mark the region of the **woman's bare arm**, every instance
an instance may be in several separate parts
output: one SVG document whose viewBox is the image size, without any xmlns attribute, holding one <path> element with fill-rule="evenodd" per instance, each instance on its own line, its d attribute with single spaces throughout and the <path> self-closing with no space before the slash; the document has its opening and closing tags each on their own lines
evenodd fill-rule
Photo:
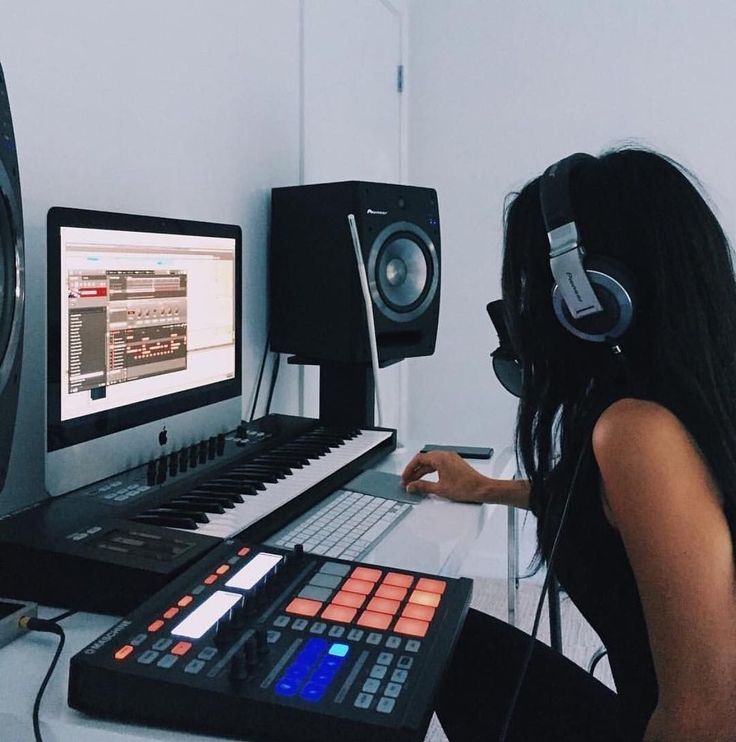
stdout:
<svg viewBox="0 0 736 742">
<path fill-rule="evenodd" d="M 716 484 L 697 446 L 680 421 L 666 409 L 652 402 L 626 399 L 616 402 L 601 415 L 593 433 L 593 448 L 600 467 L 606 498 L 632 567 L 642 601 L 659 688 L 659 701 L 644 738 L 646 742 L 677 740 L 717 742 L 736 739 L 736 576 L 734 566 L 734 548 Z"/>
</svg>

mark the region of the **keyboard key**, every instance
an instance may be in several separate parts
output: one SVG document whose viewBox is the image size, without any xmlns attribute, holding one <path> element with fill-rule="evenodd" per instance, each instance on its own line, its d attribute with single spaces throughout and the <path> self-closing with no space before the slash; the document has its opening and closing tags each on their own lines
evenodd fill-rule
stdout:
<svg viewBox="0 0 736 742">
<path fill-rule="evenodd" d="M 387 714 L 392 712 L 394 708 L 395 704 L 395 699 L 387 697 L 382 697 L 378 702 L 376 707 L 376 711 Z"/>
</svg>

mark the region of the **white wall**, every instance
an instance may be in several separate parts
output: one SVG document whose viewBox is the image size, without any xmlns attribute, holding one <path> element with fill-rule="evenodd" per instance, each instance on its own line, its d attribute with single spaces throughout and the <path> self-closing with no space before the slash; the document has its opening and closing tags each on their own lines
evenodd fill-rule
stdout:
<svg viewBox="0 0 736 742">
<path fill-rule="evenodd" d="M 244 403 L 248 405 L 265 336 L 266 243 L 270 187 L 299 182 L 299 0 L 244 0 L 213 3 L 206 0 L 64 0 L 0 0 L 0 57 L 5 73 L 16 131 L 26 231 L 27 311 L 21 394 L 15 442 L 7 487 L 1 499 L 16 506 L 38 499 L 44 488 L 45 220 L 48 207 L 60 205 L 241 224 L 244 238 Z"/>
<path fill-rule="evenodd" d="M 437 352 L 432 358 L 411 360 L 408 408 L 410 437 L 462 443 L 509 440 L 516 406 L 494 379 L 487 354 L 496 341 L 484 308 L 489 299 L 500 297 L 501 230 L 503 198 L 560 157 L 577 150 L 594 152 L 631 140 L 663 150 L 694 170 L 718 206 L 727 232 L 734 234 L 736 202 L 736 97 L 733 93 L 736 4 L 723 0 L 695 3 L 684 0 L 581 0 L 508 2 L 489 0 L 409 0 L 409 180 L 438 188 L 442 224 L 443 288 Z"/>
</svg>

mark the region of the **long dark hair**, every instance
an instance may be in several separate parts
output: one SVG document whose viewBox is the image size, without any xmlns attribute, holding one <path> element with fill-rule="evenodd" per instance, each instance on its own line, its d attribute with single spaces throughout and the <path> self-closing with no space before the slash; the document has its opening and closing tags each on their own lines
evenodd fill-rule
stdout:
<svg viewBox="0 0 736 742">
<path fill-rule="evenodd" d="M 581 241 L 588 253 L 611 257 L 625 266 L 638 287 L 634 324 L 620 342 L 628 369 L 628 378 L 607 346 L 577 339 L 559 324 L 552 309 L 549 249 L 539 203 L 539 177 L 531 181 L 513 198 L 506 210 L 502 285 L 509 329 L 524 373 L 516 433 L 520 461 L 531 482 L 531 507 L 539 519 L 539 544 L 542 558 L 548 555 L 555 522 L 579 450 L 591 433 L 595 407 L 590 397 L 634 396 L 654 400 L 675 413 L 695 439 L 720 487 L 733 538 L 736 508 L 736 285 L 728 240 L 690 174 L 676 162 L 654 152 L 626 147 L 579 164 L 572 173 L 570 190 Z"/>
</svg>

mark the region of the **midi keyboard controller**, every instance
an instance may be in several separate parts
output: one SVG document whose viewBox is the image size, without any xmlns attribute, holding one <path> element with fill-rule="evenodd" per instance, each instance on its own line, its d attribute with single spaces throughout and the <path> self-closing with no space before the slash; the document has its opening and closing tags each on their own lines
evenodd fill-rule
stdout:
<svg viewBox="0 0 736 742">
<path fill-rule="evenodd" d="M 312 740 L 322 742 L 361 742 L 380 738 L 387 742 L 417 742 L 423 739 L 431 716 L 435 695 L 469 607 L 472 582 L 465 578 L 445 578 L 306 554 L 299 546 L 286 550 L 228 540 L 71 659 L 69 682 L 69 705 L 90 714 L 250 740 Z"/>
</svg>

